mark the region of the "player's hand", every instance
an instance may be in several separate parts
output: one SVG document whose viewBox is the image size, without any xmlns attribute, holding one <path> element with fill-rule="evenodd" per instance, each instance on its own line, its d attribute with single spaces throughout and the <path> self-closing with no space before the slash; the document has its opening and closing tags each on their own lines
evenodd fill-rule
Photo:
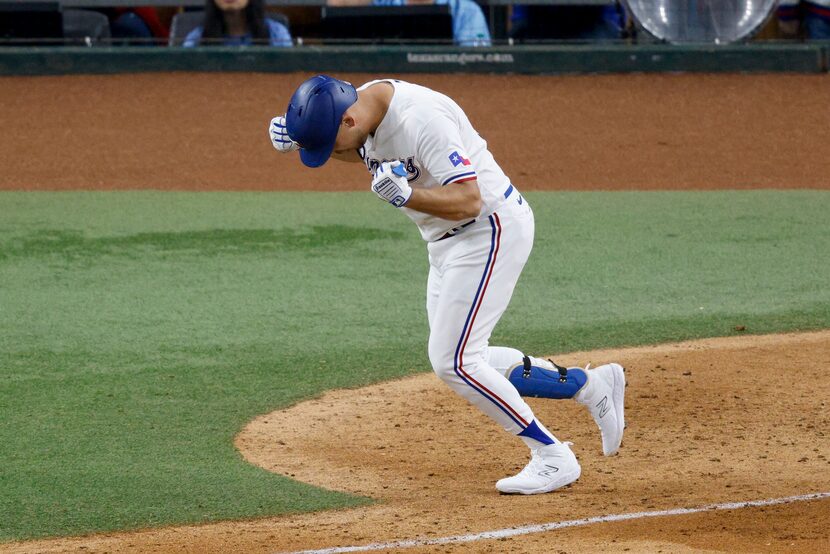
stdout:
<svg viewBox="0 0 830 554">
<path fill-rule="evenodd" d="M 269 132 L 272 144 L 276 150 L 282 153 L 288 153 L 299 149 L 299 144 L 292 140 L 288 134 L 284 115 L 273 118 L 269 126 Z"/>
<path fill-rule="evenodd" d="M 412 195 L 412 190 L 408 183 L 406 170 L 402 163 L 398 160 L 390 162 L 383 162 L 379 167 L 371 186 L 373 191 L 382 199 L 399 208 L 405 205 Z"/>
</svg>

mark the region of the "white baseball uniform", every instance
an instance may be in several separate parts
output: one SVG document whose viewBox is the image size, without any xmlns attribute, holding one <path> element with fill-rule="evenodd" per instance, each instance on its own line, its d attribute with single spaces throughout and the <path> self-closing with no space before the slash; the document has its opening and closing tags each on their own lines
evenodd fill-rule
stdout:
<svg viewBox="0 0 830 554">
<path fill-rule="evenodd" d="M 454 390 L 498 422 L 508 431 L 521 436 L 530 447 L 554 442 L 554 438 L 534 417 L 533 412 L 504 374 L 506 368 L 522 362 L 522 353 L 512 348 L 487 347 L 492 331 L 507 307 L 518 279 L 531 251 L 534 234 L 534 217 L 530 207 L 498 165 L 460 107 L 447 96 L 421 86 L 389 79 L 394 91 L 388 111 L 374 133 L 368 138 L 360 152 L 369 170 L 373 174 L 381 162 L 400 160 L 407 170 L 407 179 L 412 189 L 442 187 L 477 178 L 482 201 L 481 213 L 473 220 L 451 221 L 406 208 L 401 208 L 417 225 L 428 246 L 430 269 L 427 288 L 427 309 L 430 328 L 429 357 L 435 373 Z M 357 89 L 362 90 L 380 81 L 372 81 Z"/>
</svg>

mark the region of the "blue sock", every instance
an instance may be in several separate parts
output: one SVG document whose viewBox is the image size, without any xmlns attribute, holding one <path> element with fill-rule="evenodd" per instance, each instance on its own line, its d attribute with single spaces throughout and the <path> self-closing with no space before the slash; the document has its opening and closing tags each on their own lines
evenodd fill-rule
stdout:
<svg viewBox="0 0 830 554">
<path fill-rule="evenodd" d="M 544 445 L 555 444 L 554 438 L 540 428 L 535 419 L 521 432 L 517 435 L 526 439 L 532 439 Z M 527 445 L 531 447 L 531 444 Z"/>
</svg>

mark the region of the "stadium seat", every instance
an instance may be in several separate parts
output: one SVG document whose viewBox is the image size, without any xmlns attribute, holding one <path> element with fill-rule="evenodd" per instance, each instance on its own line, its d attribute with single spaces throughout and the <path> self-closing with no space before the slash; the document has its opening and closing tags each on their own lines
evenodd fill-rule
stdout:
<svg viewBox="0 0 830 554">
<path fill-rule="evenodd" d="M 109 40 L 111 37 L 111 33 L 108 18 L 101 13 L 87 10 L 75 9 L 63 9 L 63 34 L 66 42 L 82 42 L 91 44 Z"/>
<path fill-rule="evenodd" d="M 325 39 L 332 41 L 351 41 L 361 39 L 377 42 L 428 41 L 443 43 L 451 43 L 453 38 L 453 22 L 451 13 L 448 5 L 431 5 L 323 7 L 321 13 L 322 34 Z"/>
<path fill-rule="evenodd" d="M 43 45 L 54 45 L 63 39 L 62 18 L 61 7 L 58 2 L 20 2 L 0 1 L 0 41 L 20 41 L 28 46 Z M 42 42 L 36 39 L 43 39 Z"/>
<path fill-rule="evenodd" d="M 198 10 L 196 11 L 188 11 L 176 14 L 173 18 L 171 24 L 168 42 L 168 46 L 181 46 L 189 33 L 195 28 L 201 25 L 204 17 L 204 11 Z M 283 24 L 286 28 L 290 29 L 288 18 L 284 14 L 273 12 L 267 12 L 267 17 Z"/>
</svg>

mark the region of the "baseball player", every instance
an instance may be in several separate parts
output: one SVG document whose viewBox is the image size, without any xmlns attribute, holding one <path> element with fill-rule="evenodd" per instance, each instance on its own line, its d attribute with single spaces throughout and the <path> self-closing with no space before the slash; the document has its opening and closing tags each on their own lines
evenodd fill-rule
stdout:
<svg viewBox="0 0 830 554">
<path fill-rule="evenodd" d="M 433 370 L 444 382 L 511 433 L 522 439 L 532 452 L 530 462 L 519 474 L 497 481 L 496 488 L 503 493 L 537 494 L 556 490 L 577 480 L 582 470 L 568 443 L 560 441 L 538 420 L 522 397 L 571 398 L 587 407 L 600 429 L 604 455 L 615 455 L 623 437 L 625 380 L 622 366 L 611 363 L 594 369 L 564 368 L 509 347 L 489 346 L 488 341 L 496 324 L 506 308 L 532 247 L 535 220 L 529 204 L 500 168 L 460 107 L 451 98 L 427 88 L 395 79 L 374 80 L 356 89 L 350 83 L 320 74 L 302 83 L 293 95 L 284 116 L 275 117 L 268 126 L 273 146 L 283 154 L 297 150 L 306 167 L 319 167 L 331 159 L 365 164 L 372 176 L 371 187 L 377 196 L 415 221 L 427 246 L 430 266 L 426 304 L 430 330 L 428 352 Z"/>
</svg>

